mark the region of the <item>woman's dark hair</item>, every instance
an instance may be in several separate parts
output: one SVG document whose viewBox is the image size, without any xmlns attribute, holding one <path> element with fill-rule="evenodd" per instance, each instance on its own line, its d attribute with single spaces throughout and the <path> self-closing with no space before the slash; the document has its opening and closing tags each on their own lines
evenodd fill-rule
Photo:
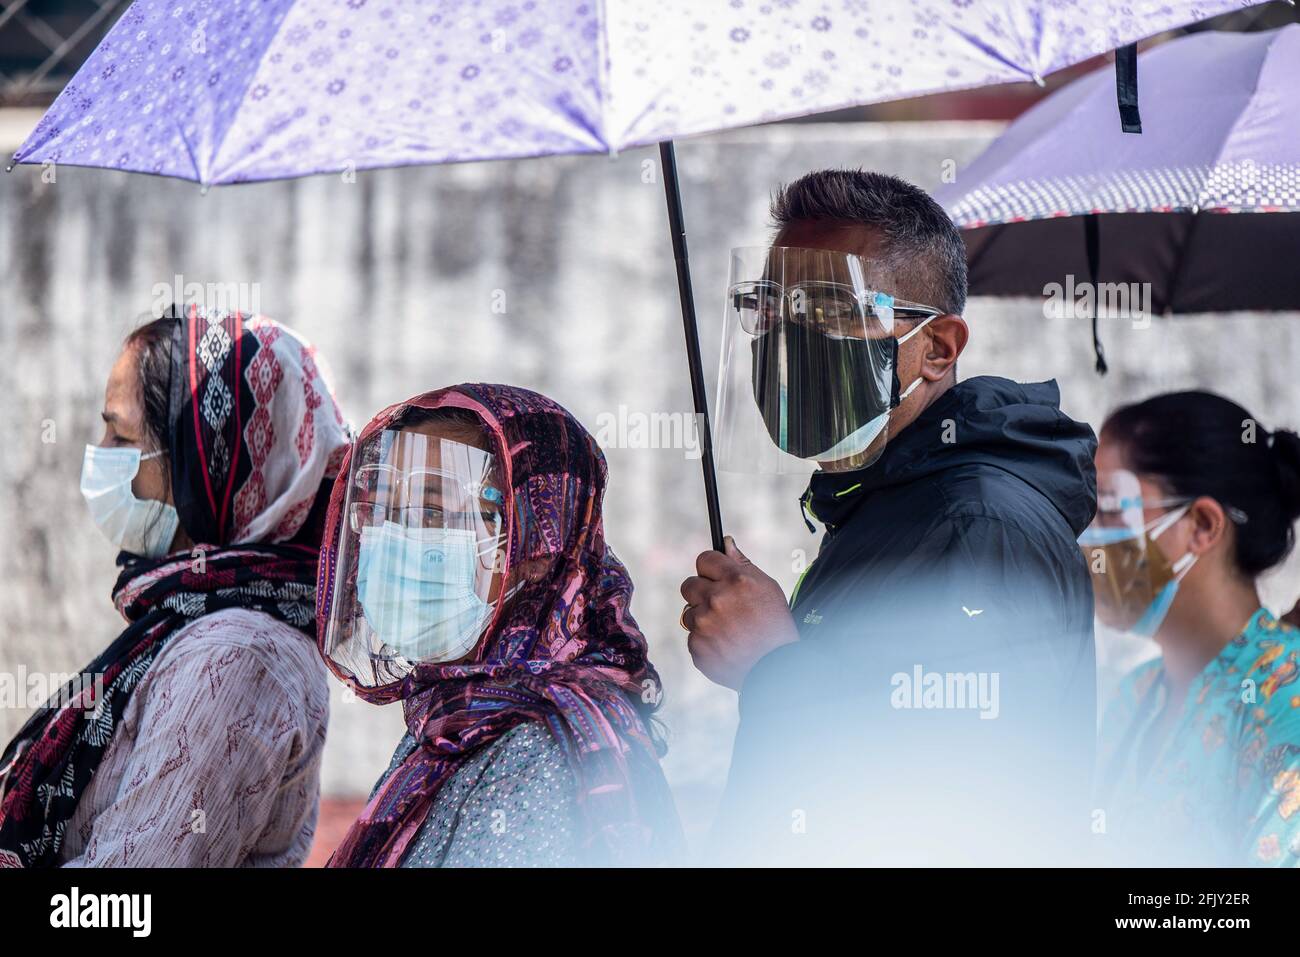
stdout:
<svg viewBox="0 0 1300 957">
<path fill-rule="evenodd" d="M 483 422 L 473 410 L 456 407 L 445 407 L 430 409 L 408 405 L 389 428 L 400 428 L 424 425 L 433 422 L 442 423 L 474 433 L 486 433 Z"/>
<path fill-rule="evenodd" d="M 175 327 L 179 320 L 170 316 L 152 320 L 136 328 L 127 336 L 124 346 L 136 350 L 145 428 L 149 436 L 170 460 L 170 431 L 171 344 Z"/>
<path fill-rule="evenodd" d="M 1221 396 L 1201 390 L 1160 394 L 1144 401 L 1119 408 L 1104 423 L 1102 433 L 1122 446 L 1122 457 L 1131 471 L 1159 482 L 1173 496 L 1190 498 L 1210 496 L 1226 509 L 1234 508 L 1245 515 L 1235 522 L 1235 559 L 1238 569 L 1250 579 L 1283 561 L 1295 543 L 1294 523 L 1300 516 L 1300 438 L 1292 431 L 1267 432 L 1243 407 Z"/>
<path fill-rule="evenodd" d="M 460 433 L 463 437 L 478 436 L 487 440 L 488 451 L 493 451 L 492 437 L 481 418 L 473 410 L 451 406 L 429 409 L 417 406 L 407 406 L 387 428 L 400 429 L 420 426 L 432 423 L 438 423 Z M 497 475 L 495 480 L 500 481 L 501 477 Z"/>
<path fill-rule="evenodd" d="M 179 320 L 171 316 L 149 320 L 129 333 L 124 342 L 124 348 L 133 350 L 136 356 L 138 377 L 140 384 L 144 431 L 142 438 L 150 440 L 153 446 L 164 453 L 160 460 L 165 478 L 169 484 L 175 482 L 172 460 L 172 425 L 170 407 L 171 377 L 171 355 L 174 330 Z M 162 520 L 161 512 L 155 512 L 153 522 Z M 181 528 L 189 535 L 182 515 Z"/>
</svg>

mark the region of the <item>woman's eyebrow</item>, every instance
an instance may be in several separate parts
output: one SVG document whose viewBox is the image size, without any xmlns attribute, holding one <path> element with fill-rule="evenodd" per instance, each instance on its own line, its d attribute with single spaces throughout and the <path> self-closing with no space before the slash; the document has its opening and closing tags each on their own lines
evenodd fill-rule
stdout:
<svg viewBox="0 0 1300 957">
<path fill-rule="evenodd" d="M 418 496 L 419 501 L 425 504 L 441 505 L 445 497 L 443 488 L 441 483 L 437 484 L 416 483 L 414 491 Z M 415 494 L 411 497 L 414 501 Z"/>
<path fill-rule="evenodd" d="M 133 426 L 120 415 L 107 409 L 103 409 L 100 414 L 103 421 L 115 431 L 119 437 L 128 440 L 132 440 L 135 427 Z"/>
</svg>

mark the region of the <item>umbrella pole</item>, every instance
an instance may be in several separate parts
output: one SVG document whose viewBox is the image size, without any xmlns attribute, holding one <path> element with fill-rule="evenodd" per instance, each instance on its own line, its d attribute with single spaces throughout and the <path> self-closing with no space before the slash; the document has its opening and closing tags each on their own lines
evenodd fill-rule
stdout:
<svg viewBox="0 0 1300 957">
<path fill-rule="evenodd" d="M 705 494 L 713 549 L 723 551 L 723 535 L 705 383 L 702 368 L 699 340 L 690 275 L 682 206 L 673 141 L 667 140 L 660 143 L 660 155 L 670 229 L 675 261 L 693 402 L 698 426 Z"/>
</svg>

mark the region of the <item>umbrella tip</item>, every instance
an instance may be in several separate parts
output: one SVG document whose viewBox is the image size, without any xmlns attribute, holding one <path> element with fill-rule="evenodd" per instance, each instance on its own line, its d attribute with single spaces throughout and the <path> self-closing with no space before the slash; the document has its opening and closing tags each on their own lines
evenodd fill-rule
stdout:
<svg viewBox="0 0 1300 957">
<path fill-rule="evenodd" d="M 1038 72 L 1032 73 L 1032 78 L 1036 85 L 1040 87 L 1045 87 L 1045 82 L 1042 76 Z"/>
</svg>

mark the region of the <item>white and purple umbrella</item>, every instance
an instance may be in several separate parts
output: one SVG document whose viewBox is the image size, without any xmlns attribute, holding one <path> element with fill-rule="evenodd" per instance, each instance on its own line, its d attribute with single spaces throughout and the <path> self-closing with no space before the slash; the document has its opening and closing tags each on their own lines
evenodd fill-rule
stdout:
<svg viewBox="0 0 1300 957">
<path fill-rule="evenodd" d="M 1300 243 L 1300 112 L 1295 103 L 1300 85 L 1300 23 L 1257 33 L 1196 33 L 1145 51 L 1139 59 L 1145 125 L 1141 136 L 1124 135 L 1115 122 L 1114 83 L 1102 70 L 1067 85 L 1026 112 L 937 196 L 966 234 L 972 295 L 1041 296 L 1046 286 L 1072 274 L 1099 284 L 1149 284 L 1152 312 L 1178 314 L 1244 310 L 1300 310 L 1300 272 L 1290 263 Z"/>
<path fill-rule="evenodd" d="M 381 167 L 574 153 L 603 153 L 660 142 L 695 405 L 701 421 L 702 461 L 715 546 L 722 545 L 705 399 L 671 140 L 677 137 L 934 92 L 1034 79 L 1151 35 L 1249 5 L 1241 0 L 899 0 L 440 0 L 136 0 L 67 86 L 14 157 L 16 162 L 82 165 L 180 177 L 214 185 Z"/>
</svg>

